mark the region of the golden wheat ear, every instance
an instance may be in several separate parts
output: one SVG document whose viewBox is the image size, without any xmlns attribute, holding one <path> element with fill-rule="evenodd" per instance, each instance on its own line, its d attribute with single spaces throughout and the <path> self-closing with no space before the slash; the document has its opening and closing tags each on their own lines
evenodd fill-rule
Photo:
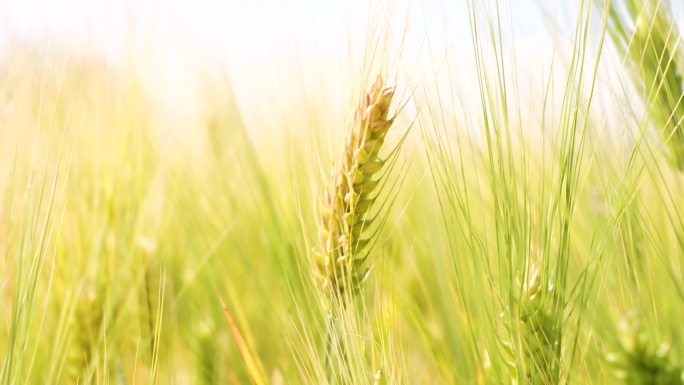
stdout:
<svg viewBox="0 0 684 385">
<path fill-rule="evenodd" d="M 389 117 L 389 110 L 394 94 L 394 88 L 385 86 L 381 77 L 377 77 L 358 105 L 354 113 L 352 126 L 348 130 L 343 151 L 332 173 L 332 182 L 325 194 L 321 218 L 321 234 L 322 252 L 315 256 L 315 269 L 319 286 L 330 296 L 339 299 L 356 293 L 368 276 L 372 265 L 368 257 L 372 247 L 374 231 L 378 216 L 374 209 L 383 177 L 380 172 L 388 161 L 379 156 L 385 142 L 385 138 L 393 123 L 395 117 Z"/>
</svg>

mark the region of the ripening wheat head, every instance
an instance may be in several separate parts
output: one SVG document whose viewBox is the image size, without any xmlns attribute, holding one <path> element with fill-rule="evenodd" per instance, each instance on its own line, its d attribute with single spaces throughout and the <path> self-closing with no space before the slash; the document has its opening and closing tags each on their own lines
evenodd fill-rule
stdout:
<svg viewBox="0 0 684 385">
<path fill-rule="evenodd" d="M 380 183 L 379 177 L 374 177 L 383 167 L 385 161 L 379 158 L 379 152 L 394 119 L 387 116 L 394 92 L 394 88 L 385 88 L 382 79 L 378 77 L 357 106 L 352 124 L 347 134 L 343 152 L 334 169 L 332 176 L 332 183 L 326 192 L 323 204 L 321 230 L 322 253 L 316 256 L 315 265 L 318 282 L 326 294 L 336 298 L 341 298 L 356 291 L 368 275 L 370 268 L 368 261 L 369 245 L 370 241 L 368 233 L 374 218 L 371 210 L 376 197 L 373 193 Z"/>
</svg>

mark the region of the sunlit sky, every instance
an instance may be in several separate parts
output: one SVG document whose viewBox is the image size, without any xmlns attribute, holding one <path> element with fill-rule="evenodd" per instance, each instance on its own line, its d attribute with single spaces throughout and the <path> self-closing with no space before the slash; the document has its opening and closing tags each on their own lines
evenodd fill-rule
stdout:
<svg viewBox="0 0 684 385">
<path fill-rule="evenodd" d="M 0 4 L 0 34 L 48 40 L 54 43 L 75 46 L 88 44 L 104 51 L 108 55 L 115 57 L 126 43 L 131 31 L 136 31 L 135 37 L 144 36 L 152 43 L 166 45 L 210 58 L 239 57 L 241 61 L 255 60 L 297 47 L 305 49 L 311 48 L 322 54 L 333 53 L 337 47 L 324 42 L 339 42 L 350 31 L 365 30 L 366 17 L 371 7 L 367 1 L 278 0 L 227 1 L 213 0 L 184 1 L 180 0 L 120 1 L 63 0 L 55 1 L 25 0 L 3 0 Z M 466 38 L 468 29 L 465 1 L 428 1 L 395 2 L 398 16 L 404 18 L 408 9 L 425 24 L 426 34 L 448 33 L 455 38 Z M 524 23 L 520 23 L 522 33 L 530 35 L 543 32 L 539 17 L 530 17 L 537 9 L 535 0 L 513 0 L 512 7 Z"/>
<path fill-rule="evenodd" d="M 369 10 L 381 2 L 346 0 L 341 1 L 319 0 L 146 0 L 0 0 L 0 48 L 6 44 L 9 38 L 29 39 L 61 47 L 95 49 L 108 58 L 116 60 L 132 40 L 152 53 L 164 55 L 177 55 L 186 59 L 206 60 L 229 64 L 233 67 L 249 67 L 257 63 L 288 55 L 319 56 L 334 56 L 348 49 L 347 42 L 365 38 Z M 386 2 L 393 5 L 395 14 L 400 18 L 409 18 L 414 31 L 408 38 L 419 40 L 426 38 L 436 41 L 447 35 L 452 42 L 468 41 L 469 33 L 466 0 L 397 0 Z M 500 2 L 513 12 L 508 15 L 516 27 L 516 43 L 534 45 L 539 37 L 548 34 L 551 25 L 567 22 L 565 15 L 574 11 L 574 1 L 505 0 Z M 679 18 L 684 12 L 684 1 L 675 0 L 672 7 Z M 476 3 L 492 2 L 485 0 Z"/>
<path fill-rule="evenodd" d="M 180 62 L 201 61 L 225 64 L 232 71 L 253 70 L 255 66 L 294 56 L 309 60 L 313 58 L 333 58 L 347 52 L 350 42 L 359 44 L 366 35 L 369 10 L 381 2 L 366 1 L 288 0 L 255 0 L 247 1 L 225 0 L 151 0 L 145 1 L 127 0 L 115 1 L 93 0 L 0 0 L 0 37 L 17 37 L 46 43 L 51 46 L 94 49 L 109 59 L 118 60 L 133 41 L 150 55 L 165 58 L 160 60 L 178 66 Z M 398 18 L 412 18 L 411 23 L 414 29 L 409 38 L 418 41 L 426 37 L 435 42 L 447 34 L 452 41 L 469 40 L 466 1 L 437 0 L 402 0 L 390 1 Z M 544 32 L 541 17 L 529 17 L 537 11 L 536 0 L 513 0 L 516 19 L 520 19 L 521 35 L 533 36 Z"/>
<path fill-rule="evenodd" d="M 368 29 L 368 17 L 380 3 L 372 1 L 282 0 L 194 0 L 105 1 L 101 0 L 0 0 L 0 53 L 7 53 L 8 42 L 30 41 L 47 50 L 53 47 L 95 52 L 111 61 L 128 60 L 127 51 L 133 47 L 154 70 L 153 76 L 144 75 L 163 96 L 177 98 L 167 101 L 176 106 L 185 106 L 193 94 L 186 91 L 196 82 L 197 66 L 221 67 L 229 74 L 237 92 L 267 89 L 272 83 L 282 81 L 288 66 L 295 67 L 300 63 L 314 61 L 340 62 L 351 48 L 361 48 Z M 411 31 L 405 44 L 408 51 L 428 40 L 440 49 L 459 44 L 469 51 L 470 39 L 466 0 L 390 0 L 393 14 L 400 20 L 408 19 Z M 535 61 L 543 39 L 547 38 L 554 26 L 567 26 L 577 5 L 573 1 L 503 0 L 505 11 L 503 17 L 513 21 L 516 49 L 521 51 L 520 60 Z M 684 0 L 674 8 L 676 14 L 684 15 Z M 255 76 L 263 78 L 261 85 L 253 80 Z"/>
</svg>

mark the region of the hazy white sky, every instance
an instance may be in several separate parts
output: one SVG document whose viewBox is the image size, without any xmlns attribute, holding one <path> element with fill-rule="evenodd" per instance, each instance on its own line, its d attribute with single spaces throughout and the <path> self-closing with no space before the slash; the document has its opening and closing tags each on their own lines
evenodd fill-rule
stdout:
<svg viewBox="0 0 684 385">
<path fill-rule="evenodd" d="M 265 94 L 276 85 L 297 83 L 296 72 L 306 68 L 344 71 L 345 59 L 350 50 L 358 53 L 367 35 L 369 15 L 391 9 L 399 28 L 407 18 L 411 29 L 405 45 L 409 51 L 429 40 L 439 52 L 449 46 L 461 46 L 461 51 L 471 52 L 466 0 L 386 0 L 387 7 L 375 0 L 192 0 L 0 0 L 0 42 L 30 40 L 41 42 L 51 47 L 94 50 L 113 61 L 128 60 L 127 51 L 133 49 L 138 60 L 142 55 L 146 67 L 143 78 L 162 96 L 157 98 L 176 109 L 189 105 L 193 97 L 191 90 L 198 87 L 196 65 L 224 68 L 229 74 L 236 92 L 240 94 Z M 516 46 L 536 47 L 538 38 L 548 35 L 549 24 L 540 13 L 540 0 L 503 0 L 510 11 L 503 14 L 516 22 Z M 317 65 L 311 61 L 323 61 L 326 65 Z M 493 0 L 477 0 L 478 4 Z M 564 1 L 546 2 L 541 3 L 564 3 Z"/>
<path fill-rule="evenodd" d="M 144 76 L 164 95 L 175 95 L 171 105 L 189 105 L 179 97 L 192 98 L 192 94 L 177 91 L 196 84 L 194 66 L 200 64 L 227 68 L 237 91 L 266 92 L 273 82 L 280 82 L 285 74 L 295 72 L 298 68 L 286 70 L 286 66 L 296 67 L 309 60 L 327 60 L 338 65 L 350 48 L 361 49 L 367 30 L 369 13 L 381 2 L 370 0 L 248 0 L 0 0 L 0 50 L 9 41 L 31 40 L 44 43 L 48 47 L 65 47 L 98 51 L 111 60 L 127 60 L 126 50 L 134 49 L 137 56 L 143 55 L 154 76 Z M 386 0 L 399 22 L 408 18 L 411 30 L 406 47 L 418 46 L 429 39 L 438 49 L 461 44 L 462 51 L 470 51 L 470 39 L 466 0 Z M 548 38 L 554 22 L 562 27 L 570 24 L 578 3 L 564 0 L 500 0 L 504 8 L 502 16 L 515 25 L 515 43 L 521 60 L 535 62 L 543 50 L 541 41 Z M 241 83 L 246 74 L 263 76 L 261 85 L 253 81 Z M 684 12 L 684 0 L 675 0 L 673 9 L 680 17 Z M 496 0 L 476 0 L 477 5 Z M 535 71 L 532 65 L 522 70 Z"/>
<path fill-rule="evenodd" d="M 336 55 L 348 49 L 346 43 L 365 38 L 368 12 L 373 6 L 378 7 L 381 1 L 362 0 L 120 0 L 0 0 L 0 42 L 7 41 L 6 36 L 17 36 L 37 40 L 60 46 L 95 48 L 111 58 L 118 58 L 125 47 L 129 47 L 132 40 L 140 47 L 154 51 L 169 52 L 184 56 L 247 65 L 285 55 L 313 53 L 317 56 Z M 433 41 L 441 40 L 447 34 L 452 42 L 469 41 L 466 0 L 387 0 L 395 9 L 394 13 L 400 18 L 410 17 L 414 32 L 409 37 L 418 41 L 426 36 Z M 561 0 L 499 0 L 509 12 L 505 12 L 503 17 L 512 19 L 516 27 L 516 42 L 521 45 L 532 44 L 541 36 L 548 35 L 552 23 L 564 23 L 575 10 L 576 2 Z M 680 17 L 684 12 L 684 0 L 673 0 L 673 8 Z M 494 0 L 477 0 L 478 5 Z"/>
<path fill-rule="evenodd" d="M 11 34 L 40 39 L 49 38 L 54 43 L 78 46 L 87 43 L 116 57 L 130 36 L 130 31 L 143 32 L 132 37 L 145 36 L 151 43 L 168 45 L 211 57 L 231 56 L 249 59 L 272 54 L 273 50 L 289 50 L 295 45 L 301 48 L 314 47 L 319 52 L 334 51 L 337 47 L 325 43 L 342 41 L 348 32 L 365 30 L 366 18 L 372 2 L 364 1 L 284 0 L 255 0 L 247 1 L 225 0 L 149 0 L 145 1 L 125 0 L 115 1 L 93 0 L 0 0 L 0 34 Z M 454 38 L 467 37 L 468 28 L 465 1 L 438 0 L 418 1 L 407 0 L 402 2 L 392 1 L 400 17 L 404 17 L 410 7 L 414 16 L 424 22 L 428 34 L 450 33 Z M 512 7 L 524 23 L 520 23 L 522 31 L 531 34 L 543 32 L 537 18 L 528 15 L 535 10 L 535 0 L 512 0 Z"/>
</svg>

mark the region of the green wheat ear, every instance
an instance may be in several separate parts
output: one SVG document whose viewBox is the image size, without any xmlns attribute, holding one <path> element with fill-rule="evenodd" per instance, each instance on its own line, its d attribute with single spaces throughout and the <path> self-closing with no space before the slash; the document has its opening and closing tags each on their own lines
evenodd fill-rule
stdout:
<svg viewBox="0 0 684 385">
<path fill-rule="evenodd" d="M 635 60 L 641 60 L 640 70 L 648 92 L 654 105 L 654 120 L 662 128 L 665 139 L 669 138 L 671 162 L 681 170 L 684 170 L 684 131 L 682 127 L 684 116 L 684 104 L 682 100 L 684 82 L 677 66 L 680 59 L 678 55 L 679 34 L 673 21 L 662 7 L 655 8 L 651 5 L 645 5 L 641 14 L 637 19 L 636 29 L 632 40 L 632 54 Z"/>
<path fill-rule="evenodd" d="M 684 372 L 681 367 L 674 363 L 670 354 L 670 345 L 663 343 L 658 345 L 639 324 L 636 316 L 632 314 L 618 322 L 618 348 L 607 355 L 607 360 L 612 367 L 614 375 L 626 385 L 648 385 L 652 384 L 663 385 L 684 385 Z"/>
<path fill-rule="evenodd" d="M 219 359 L 219 348 L 217 343 L 215 326 L 211 318 L 207 318 L 198 322 L 196 326 L 196 361 L 197 383 L 203 385 L 212 385 L 220 382 Z"/>
<path fill-rule="evenodd" d="M 386 160 L 380 158 L 380 150 L 385 142 L 385 137 L 393 122 L 393 118 L 388 117 L 389 109 L 394 93 L 394 88 L 384 88 L 382 77 L 378 77 L 357 106 L 352 125 L 347 133 L 344 149 L 332 175 L 332 184 L 326 192 L 321 216 L 321 231 L 322 253 L 315 258 L 315 267 L 318 284 L 326 294 L 336 299 L 342 299 L 352 295 L 358 290 L 369 274 L 368 254 L 371 248 L 371 229 L 377 216 L 373 209 L 377 196 L 374 192 L 381 183 L 380 178 L 375 176 L 382 170 Z"/>
<path fill-rule="evenodd" d="M 631 61 L 635 77 L 635 83 L 642 88 L 644 100 L 652 121 L 660 130 L 662 135 L 668 144 L 668 160 L 678 169 L 684 171 L 684 73 L 684 59 L 680 43 L 681 36 L 670 12 L 663 1 L 646 1 L 638 5 L 630 1 L 624 1 L 627 5 L 625 12 L 613 5 L 611 11 L 614 40 L 618 46 Z M 631 37 L 625 31 L 627 25 L 635 25 Z"/>
<path fill-rule="evenodd" d="M 72 345 L 68 353 L 68 363 L 66 374 L 68 382 L 79 383 L 85 383 L 90 382 L 94 366 L 97 365 L 96 359 L 103 326 L 103 314 L 102 291 L 93 287 L 89 287 L 78 294 L 74 316 L 74 320 L 72 340 Z"/>
<path fill-rule="evenodd" d="M 558 325 L 548 306 L 554 290 L 549 285 L 545 291 L 539 265 L 531 263 L 524 274 L 522 282 L 519 283 L 519 296 L 513 314 L 513 320 L 516 324 L 518 332 L 516 336 L 512 332 L 510 326 L 505 324 L 508 334 L 518 338 L 513 338 L 514 342 L 503 340 L 502 345 L 503 356 L 512 385 L 523 384 L 540 385 L 557 384 L 559 380 L 559 357 L 561 338 Z"/>
</svg>

